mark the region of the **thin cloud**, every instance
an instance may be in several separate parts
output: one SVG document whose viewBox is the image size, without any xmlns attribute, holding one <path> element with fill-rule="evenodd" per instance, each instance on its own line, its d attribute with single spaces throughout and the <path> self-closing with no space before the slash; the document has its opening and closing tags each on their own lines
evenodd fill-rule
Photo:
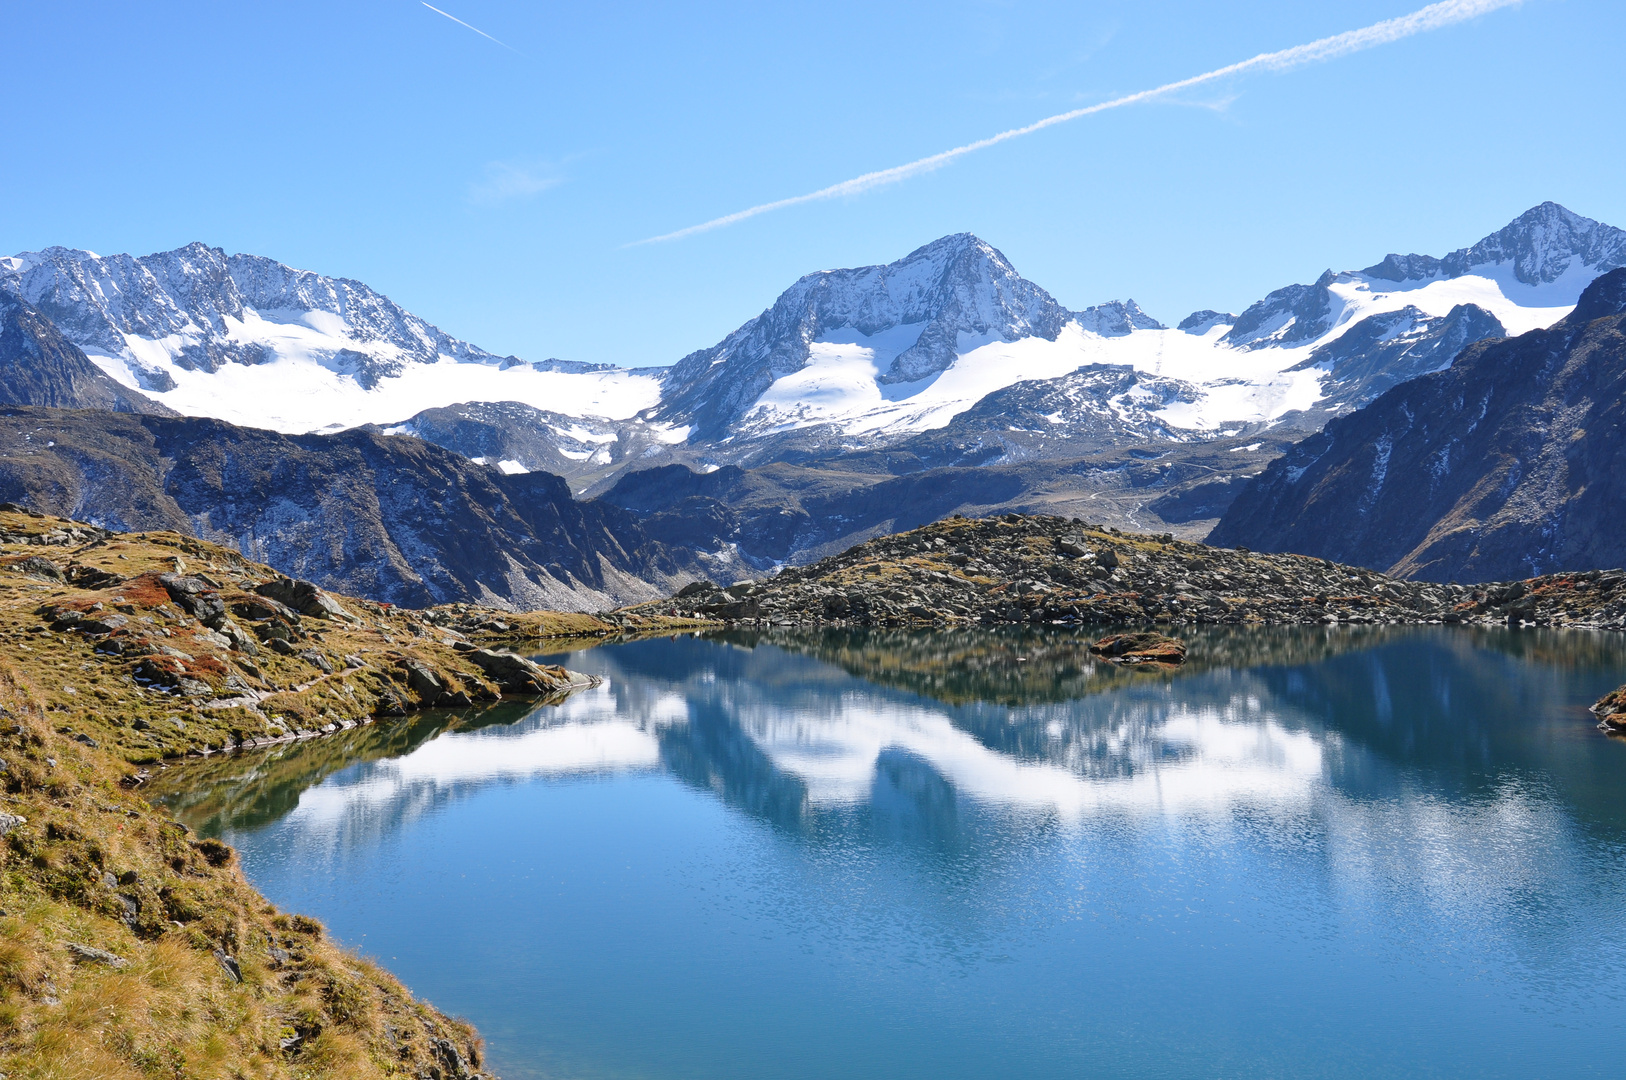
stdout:
<svg viewBox="0 0 1626 1080">
<path fill-rule="evenodd" d="M 485 205 L 493 205 L 531 198 L 564 183 L 556 167 L 547 162 L 514 162 L 494 161 L 486 164 L 483 178 L 471 184 L 468 193 L 470 201 Z"/>
<path fill-rule="evenodd" d="M 466 28 L 519 55 L 525 55 L 517 50 L 489 34 L 454 16 L 422 0 L 422 6 Z"/>
<path fill-rule="evenodd" d="M 802 204 L 861 193 L 943 167 L 962 156 L 1078 118 L 1154 99 L 1191 87 L 1255 71 L 1282 72 L 1310 64 L 1321 63 L 1353 53 L 1466 21 L 1490 12 L 1519 4 L 1523 0 L 1444 0 L 1402 16 L 1279 51 L 1271 52 L 1188 78 L 1059 114 L 893 168 L 872 172 L 809 193 L 758 205 L 666 234 L 634 242 L 627 247 L 675 240 L 731 225 L 768 212 Z"/>
</svg>

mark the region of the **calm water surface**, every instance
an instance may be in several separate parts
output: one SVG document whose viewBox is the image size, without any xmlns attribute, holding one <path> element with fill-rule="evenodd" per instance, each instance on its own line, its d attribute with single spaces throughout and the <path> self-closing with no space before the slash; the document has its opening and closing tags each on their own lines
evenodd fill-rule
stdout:
<svg viewBox="0 0 1626 1080">
<path fill-rule="evenodd" d="M 1617 1077 L 1626 1069 L 1626 746 L 1597 732 L 1584 706 L 1626 679 L 1626 640 L 1582 633 L 1373 628 L 1192 634 L 1192 663 L 1175 675 L 1129 673 L 1094 665 L 1072 634 L 797 634 L 649 640 L 554 656 L 605 683 L 564 703 L 424 719 L 170 774 L 176 812 L 239 848 L 247 873 L 276 903 L 323 918 L 335 936 L 379 959 L 418 992 L 481 1027 L 492 1066 L 506 1078 Z"/>
</svg>

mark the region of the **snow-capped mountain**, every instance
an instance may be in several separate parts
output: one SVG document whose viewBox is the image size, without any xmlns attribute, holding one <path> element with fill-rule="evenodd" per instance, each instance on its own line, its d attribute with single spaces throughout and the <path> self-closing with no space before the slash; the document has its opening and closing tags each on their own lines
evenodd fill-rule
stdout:
<svg viewBox="0 0 1626 1080">
<path fill-rule="evenodd" d="M 891 264 L 808 274 L 785 291 L 772 307 L 711 348 L 688 355 L 673 368 L 653 417 L 691 427 L 693 441 L 760 438 L 795 428 L 833 425 L 846 435 L 903 434 L 939 427 L 985 394 L 1024 377 L 1060 376 L 1078 365 L 1051 371 L 1036 355 L 1063 338 L 1108 338 L 1162 326 L 1129 301 L 1070 313 L 1043 289 L 1021 277 L 1003 254 L 972 234 L 955 234 L 929 244 Z"/>
<path fill-rule="evenodd" d="M 20 296 L 42 312 L 107 375 L 181 413 L 288 432 L 320 431 L 393 421 L 426 409 L 466 400 L 519 401 L 577 414 L 624 418 L 657 403 L 661 373 L 555 361 L 527 364 L 515 357 L 500 357 L 448 335 L 360 282 L 323 276 L 253 255 L 231 255 L 195 242 L 173 251 L 141 257 L 109 256 L 57 247 L 0 259 L 0 290 Z"/>
<path fill-rule="evenodd" d="M 1478 243 L 1442 258 L 1392 255 L 1367 270 L 1335 273 L 1277 290 L 1236 316 L 1200 310 L 1170 330 L 1128 301 L 1072 312 L 1018 274 L 1001 253 L 968 233 L 945 237 L 890 265 L 811 274 L 795 284 L 770 309 L 712 348 L 692 354 L 673 369 L 653 417 L 692 428 L 691 440 L 746 442 L 802 429 L 872 443 L 944 427 L 990 395 L 1015 384 L 1063 378 L 1091 366 L 1120 366 L 1190 387 L 1153 415 L 1158 423 L 1193 433 L 1245 432 L 1295 417 L 1298 426 L 1318 427 L 1327 417 L 1358 406 L 1399 381 L 1442 367 L 1469 341 L 1551 325 L 1569 311 L 1583 288 L 1598 275 L 1626 262 L 1626 233 L 1546 202 Z M 1103 398 L 1104 408 L 1133 411 L 1137 402 Z"/>
<path fill-rule="evenodd" d="M 675 460 L 752 463 L 889 446 L 958 426 L 997 432 L 996 410 L 1032 398 L 1025 452 L 1042 454 L 1046 438 L 1071 445 L 1082 430 L 1184 440 L 1293 428 L 1311 430 L 1406 380 L 1444 366 L 1468 342 L 1548 326 L 1568 312 L 1588 282 L 1626 261 L 1626 233 L 1545 202 L 1479 242 L 1445 256 L 1391 255 L 1372 266 L 1278 289 L 1237 315 L 1199 310 L 1171 329 L 1126 300 L 1073 311 L 1021 275 L 998 250 L 969 233 L 944 237 L 890 264 L 807 274 L 733 334 L 664 370 L 503 358 L 452 337 L 363 285 L 197 244 L 140 259 L 55 248 L 0 260 L 0 288 L 32 303 L 110 377 L 176 411 L 294 433 L 372 424 L 452 445 L 516 446 L 515 456 L 470 455 L 598 482 L 615 470 Z"/>
</svg>

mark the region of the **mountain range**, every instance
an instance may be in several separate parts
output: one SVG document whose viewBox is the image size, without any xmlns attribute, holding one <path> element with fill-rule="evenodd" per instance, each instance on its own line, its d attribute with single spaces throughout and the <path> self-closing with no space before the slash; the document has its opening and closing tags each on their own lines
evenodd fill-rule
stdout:
<svg viewBox="0 0 1626 1080">
<path fill-rule="evenodd" d="M 731 335 L 666 367 L 639 368 L 498 356 L 442 332 L 363 284 L 196 244 L 139 259 L 53 247 L 0 260 L 0 351 L 10 403 L 125 411 L 153 430 L 170 413 L 307 439 L 341 432 L 388 447 L 398 435 L 445 449 L 505 485 L 531 472 L 563 476 L 572 492 L 643 530 L 630 544 L 669 568 L 679 556 L 725 580 L 811 559 L 866 537 L 921 524 L 945 513 L 1030 509 L 1197 538 L 1207 533 L 1266 464 L 1332 421 L 1445 368 L 1467 347 L 1551 327 L 1565 318 L 1592 280 L 1626 263 L 1626 232 L 1544 202 L 1478 242 L 1441 257 L 1390 254 L 1371 266 L 1277 289 L 1236 315 L 1203 309 L 1167 326 L 1127 299 L 1071 311 L 1019 273 L 999 251 L 970 233 L 943 237 L 890 264 L 807 274 Z M 574 572 L 539 589 L 593 597 L 616 595 Z M 519 587 L 504 595 L 517 604 L 542 594 Z M 52 506 L 83 517 L 106 508 Z M 642 573 L 636 558 L 615 572 Z"/>
<path fill-rule="evenodd" d="M 584 474 L 616 457 L 612 444 L 642 434 L 647 445 L 672 445 L 704 464 L 750 464 L 788 456 L 787 433 L 799 451 L 870 448 L 942 428 L 986 398 L 1015 384 L 1063 379 L 1089 364 L 1126 367 L 1163 383 L 1172 399 L 1155 403 L 1152 422 L 1197 439 L 1289 423 L 1313 427 L 1413 375 L 1443 365 L 1465 342 L 1552 325 L 1596 275 L 1626 263 L 1626 233 L 1545 202 L 1477 243 L 1442 257 L 1390 254 L 1372 266 L 1276 290 L 1235 316 L 1202 310 L 1168 328 L 1127 299 L 1071 312 L 1019 273 L 1001 253 L 970 233 L 945 236 L 888 265 L 809 273 L 726 339 L 663 368 L 630 368 L 496 356 L 425 323 L 365 285 L 197 244 L 140 258 L 55 248 L 0 259 L 0 288 L 32 304 L 109 377 L 179 412 L 296 433 L 408 422 L 420 412 L 468 403 L 514 402 L 584 424 L 549 424 Z M 1145 394 L 1121 389 L 1091 396 L 1105 407 L 1135 409 Z"/>
</svg>

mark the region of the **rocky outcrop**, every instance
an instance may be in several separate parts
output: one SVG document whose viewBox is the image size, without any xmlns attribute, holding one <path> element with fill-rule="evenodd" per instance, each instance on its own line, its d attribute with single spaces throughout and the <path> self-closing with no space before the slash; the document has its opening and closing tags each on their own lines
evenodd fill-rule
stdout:
<svg viewBox="0 0 1626 1080">
<path fill-rule="evenodd" d="M 773 577 L 726 588 L 695 582 L 668 600 L 633 607 L 632 612 L 687 616 L 755 626 L 913 626 L 971 624 L 1383 624 L 1424 623 L 1577 626 L 1626 629 L 1626 571 L 1556 576 L 1477 587 L 1406 581 L 1312 557 L 1217 548 L 1161 535 L 1134 534 L 1091 526 L 1077 519 L 1010 514 L 986 519 L 951 518 L 911 532 L 871 541 L 806 567 L 786 569 Z"/>
<path fill-rule="evenodd" d="M 1626 686 L 1622 686 L 1604 696 L 1591 707 L 1591 711 L 1598 717 L 1600 729 L 1611 733 L 1626 734 Z"/>
<path fill-rule="evenodd" d="M 1399 385 L 1366 407 L 1329 425 L 1274 462 L 1237 497 L 1208 538 L 1213 544 L 1305 553 L 1385 570 L 1399 576 L 1442 581 L 1477 581 L 1626 565 L 1626 542 L 1616 522 L 1626 488 L 1626 267 L 1594 280 L 1572 313 L 1549 329 L 1467 347 L 1449 369 Z"/>
<path fill-rule="evenodd" d="M 1187 646 L 1179 640 L 1154 632 L 1136 632 L 1110 635 L 1089 645 L 1089 652 L 1123 664 L 1153 664 L 1177 666 L 1186 662 Z"/>
<path fill-rule="evenodd" d="M 542 665 L 515 654 L 484 649 L 475 649 L 464 653 L 466 659 L 484 672 L 486 676 L 504 690 L 541 694 L 560 693 L 593 685 L 590 679 L 556 665 Z"/>
</svg>

